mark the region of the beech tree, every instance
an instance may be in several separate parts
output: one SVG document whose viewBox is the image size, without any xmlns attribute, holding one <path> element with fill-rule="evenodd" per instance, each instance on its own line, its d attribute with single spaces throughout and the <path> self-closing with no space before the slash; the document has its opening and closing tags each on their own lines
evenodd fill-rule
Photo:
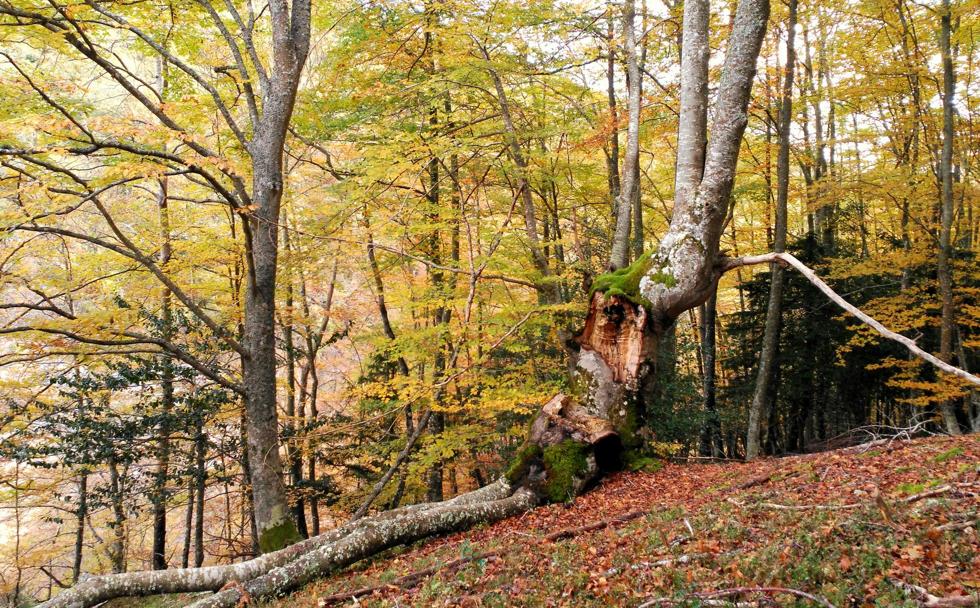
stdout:
<svg viewBox="0 0 980 608">
<path fill-rule="evenodd" d="M 0 148 L 0 155 L 20 162 L 10 165 L 28 180 L 39 179 L 27 167 L 33 167 L 67 178 L 79 206 L 92 204 L 111 232 L 103 238 L 42 222 L 43 217 L 27 217 L 14 229 L 82 241 L 126 257 L 147 270 L 241 360 L 241 383 L 219 376 L 214 378 L 243 395 L 254 508 L 261 550 L 274 551 L 299 538 L 287 504 L 279 449 L 276 392 L 275 314 L 284 149 L 301 75 L 310 48 L 310 0 L 276 1 L 269 3 L 269 56 L 256 30 L 259 16 L 249 12 L 245 16 L 231 3 L 220 11 L 207 0 L 199 4 L 207 31 L 225 44 L 233 66 L 208 71 L 171 46 L 170 33 L 158 23 L 142 23 L 142 17 L 125 13 L 127 7 L 89 1 L 77 10 L 67 4 L 2 1 L 0 11 L 7 25 L 29 28 L 46 40 L 59 40 L 141 106 L 161 128 L 183 139 L 185 145 L 179 152 L 133 136 L 120 138 L 101 132 L 84 113 L 39 91 L 40 99 L 70 122 L 64 140 L 48 147 Z M 69 164 L 70 158 L 100 158 L 121 153 L 156 165 L 163 176 L 184 176 L 209 188 L 220 201 L 241 217 L 245 238 L 244 320 L 240 335 L 215 318 L 166 271 L 166 256 L 156 260 L 116 219 L 102 199 L 107 191 L 139 178 L 130 176 L 104 186 L 93 185 L 93 177 Z M 163 95 L 148 93 L 141 78 L 99 36 L 129 32 L 132 42 L 187 79 L 188 85 L 202 90 L 243 156 L 243 166 L 233 167 L 221 159 L 221 154 L 175 115 Z M 186 350 L 163 338 L 154 340 L 140 334 L 106 339 L 62 329 L 51 331 L 80 342 L 102 341 L 111 345 L 152 344 L 216 377 L 216 373 Z M 35 87 L 14 53 L 4 53 L 8 63 Z"/>
</svg>

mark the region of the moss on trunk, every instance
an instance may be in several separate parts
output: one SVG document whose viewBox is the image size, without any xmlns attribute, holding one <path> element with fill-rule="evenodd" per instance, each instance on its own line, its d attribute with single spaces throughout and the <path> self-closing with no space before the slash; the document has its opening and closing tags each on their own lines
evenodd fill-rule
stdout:
<svg viewBox="0 0 980 608">
<path fill-rule="evenodd" d="M 588 475 L 589 469 L 588 457 L 591 453 L 591 447 L 578 441 L 566 440 L 560 443 L 545 447 L 542 451 L 542 457 L 547 476 L 543 491 L 546 498 L 553 502 L 562 502 L 570 500 L 577 494 Z"/>
<path fill-rule="evenodd" d="M 590 292 L 590 296 L 595 293 L 603 293 L 607 296 L 620 296 L 639 306 L 650 309 L 651 303 L 640 294 L 640 281 L 651 268 L 651 253 L 646 253 L 628 266 L 611 272 L 600 275 L 595 278 Z"/>
<path fill-rule="evenodd" d="M 259 539 L 259 545 L 260 549 L 263 554 L 279 550 L 300 541 L 301 539 L 296 526 L 291 518 L 287 518 L 277 524 L 261 532 Z"/>
</svg>

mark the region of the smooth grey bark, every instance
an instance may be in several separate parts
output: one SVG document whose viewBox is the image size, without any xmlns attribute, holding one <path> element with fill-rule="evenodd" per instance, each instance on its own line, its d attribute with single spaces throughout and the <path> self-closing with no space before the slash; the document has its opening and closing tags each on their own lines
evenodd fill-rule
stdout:
<svg viewBox="0 0 980 608">
<path fill-rule="evenodd" d="M 775 388 L 772 387 L 778 352 L 782 318 L 782 298 L 784 282 L 784 270 L 779 264 L 771 264 L 770 288 L 762 347 L 760 355 L 758 372 L 749 411 L 749 418 L 746 442 L 746 459 L 752 459 L 759 455 L 762 420 L 765 416 L 765 409 L 775 398 Z M 787 235 L 787 215 L 790 159 L 790 142 L 792 119 L 792 99 L 796 58 L 794 45 L 798 0 L 790 0 L 786 32 L 787 58 L 780 105 L 778 130 L 779 144 L 777 156 L 777 188 L 773 247 L 775 252 L 780 253 L 785 251 Z"/>
<path fill-rule="evenodd" d="M 276 383 L 275 309 L 280 215 L 283 190 L 283 158 L 285 143 L 301 74 L 309 50 L 310 30 L 310 0 L 273 0 L 269 5 L 273 45 L 272 53 L 273 65 L 263 97 L 261 113 L 248 148 L 252 158 L 252 210 L 247 219 L 252 235 L 246 286 L 243 344 L 247 352 L 243 360 L 247 440 L 258 543 L 262 552 L 274 551 L 300 539 L 288 507 L 279 448 Z"/>
<path fill-rule="evenodd" d="M 635 184 L 633 190 L 631 200 L 631 212 L 632 228 L 631 233 L 632 257 L 634 261 L 642 256 L 645 249 L 643 219 L 642 190 L 640 183 L 640 173 L 639 158 L 633 166 Z M 641 30 L 644 34 L 639 42 L 640 48 L 638 63 L 638 94 L 641 101 L 643 97 L 643 77 L 646 69 L 647 47 L 648 10 L 646 0 L 643 0 Z"/>
<path fill-rule="evenodd" d="M 408 510 L 389 517 L 367 520 L 347 535 L 337 541 L 323 544 L 295 560 L 251 580 L 238 587 L 231 587 L 193 604 L 189 608 L 234 608 L 245 594 L 254 599 L 273 597 L 284 594 L 310 582 L 328 572 L 351 564 L 391 547 L 411 542 L 434 535 L 468 528 L 479 523 L 493 522 L 527 510 L 535 504 L 536 499 L 533 493 L 525 489 L 520 489 L 513 493 L 497 499 L 472 502 L 452 502 L 430 504 L 425 510 Z"/>
<path fill-rule="evenodd" d="M 355 523 L 349 523 L 321 535 L 301 541 L 281 550 L 259 556 L 250 560 L 228 565 L 158 571 L 147 571 L 105 575 L 87 579 L 43 604 L 38 608 L 87 608 L 118 597 L 173 593 L 187 593 L 203 591 L 217 591 L 230 583 L 251 581 L 275 569 L 290 563 L 318 548 L 330 548 L 355 533 L 375 529 L 386 522 L 414 523 L 420 515 L 430 511 L 437 513 L 455 510 L 457 517 L 462 511 L 464 517 L 475 518 L 477 514 L 464 512 L 470 507 L 484 505 L 497 505 L 511 497 L 515 490 L 501 480 L 442 503 L 412 505 L 369 517 Z M 504 512 L 497 508 L 490 508 L 502 518 L 513 512 Z M 516 501 L 509 506 L 514 509 L 525 504 Z"/>
<path fill-rule="evenodd" d="M 625 267 L 629 263 L 631 214 L 635 193 L 639 186 L 639 130 L 641 103 L 641 80 L 635 28 L 635 0 L 625 0 L 623 8 L 623 25 L 627 67 L 628 87 L 627 115 L 628 119 L 626 149 L 623 165 L 622 184 L 616 204 L 615 227 L 612 242 L 609 266 L 612 270 Z"/>
<path fill-rule="evenodd" d="M 952 164 L 954 137 L 954 115 L 955 77 L 951 46 L 952 18 L 950 0 L 943 0 L 941 17 L 940 40 L 943 68 L 943 141 L 939 167 L 941 182 L 940 226 L 937 259 L 937 274 L 942 302 L 940 338 L 940 357 L 944 362 L 951 363 L 953 359 L 953 342 L 956 329 L 952 269 L 953 245 L 951 235 L 954 211 L 953 200 L 953 175 Z M 952 435 L 962 435 L 956 414 L 954 402 L 948 399 L 939 404 L 946 431 Z"/>
</svg>

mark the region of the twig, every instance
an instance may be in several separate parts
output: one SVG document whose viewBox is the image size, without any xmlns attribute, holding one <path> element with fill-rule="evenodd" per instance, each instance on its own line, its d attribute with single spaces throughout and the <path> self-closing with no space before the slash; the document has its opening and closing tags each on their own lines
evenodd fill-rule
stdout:
<svg viewBox="0 0 980 608">
<path fill-rule="evenodd" d="M 637 510 L 623 515 L 593 523 L 552 533 L 544 537 L 544 541 L 551 542 L 575 536 L 579 534 L 605 528 L 637 519 L 647 514 L 649 512 Z"/>
<path fill-rule="evenodd" d="M 971 608 L 980 606 L 980 595 L 966 596 L 953 596 L 941 597 L 930 594 L 925 588 L 905 582 L 899 579 L 893 578 L 888 578 L 888 581 L 908 594 L 914 597 L 922 608 Z"/>
<path fill-rule="evenodd" d="M 702 605 L 731 605 L 731 602 L 716 604 L 711 601 L 715 598 L 751 594 L 782 595 L 792 595 L 809 600 L 826 608 L 837 608 L 825 598 L 795 589 L 779 587 L 736 587 L 713 591 L 692 593 L 680 599 L 666 598 L 655 598 L 641 604 L 638 608 L 648 608 L 659 605 L 675 605 L 691 599 L 700 600 Z M 736 602 L 734 606 L 750 606 L 751 603 Z"/>
<path fill-rule="evenodd" d="M 751 504 L 738 501 L 733 498 L 728 498 L 727 501 L 739 507 L 752 506 L 780 510 L 846 510 L 859 508 L 866 505 L 862 503 L 852 503 L 837 505 L 812 504 L 806 505 L 789 505 L 767 502 L 763 502 Z M 976 486 L 972 483 L 954 483 L 952 484 L 945 484 L 923 492 L 906 497 L 899 502 L 906 504 L 910 504 L 925 499 L 952 492 L 959 492 L 959 488 Z"/>
</svg>

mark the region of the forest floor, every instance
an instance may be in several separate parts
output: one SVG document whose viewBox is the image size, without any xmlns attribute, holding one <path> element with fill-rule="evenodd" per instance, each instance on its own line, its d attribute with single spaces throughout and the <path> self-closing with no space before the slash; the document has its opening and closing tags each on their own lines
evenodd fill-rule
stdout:
<svg viewBox="0 0 980 608">
<path fill-rule="evenodd" d="M 980 434 L 960 438 L 938 437 L 746 463 L 667 464 L 655 472 L 629 472 L 612 475 L 590 492 L 567 505 L 550 505 L 488 526 L 394 550 L 321 581 L 287 597 L 263 604 L 264 608 L 322 608 L 329 606 L 635 606 L 663 597 L 658 606 L 734 605 L 717 600 L 773 598 L 769 606 L 923 606 L 915 585 L 936 596 L 973 596 L 980 607 Z M 804 592 L 828 604 L 778 590 L 740 595 L 707 592 L 750 587 L 782 588 Z M 370 589 L 355 600 L 339 596 Z M 954 603 L 971 604 L 963 597 Z"/>
<path fill-rule="evenodd" d="M 498 523 L 388 551 L 279 600 L 259 603 L 259 608 L 318 608 L 350 606 L 687 606 L 926 607 L 926 592 L 949 601 L 949 606 L 980 606 L 980 434 L 957 438 L 934 437 L 745 463 L 667 464 L 655 471 L 617 473 L 571 503 L 545 506 Z M 184 605 L 188 596 L 157 596 L 138 603 L 145 608 Z"/>
</svg>

